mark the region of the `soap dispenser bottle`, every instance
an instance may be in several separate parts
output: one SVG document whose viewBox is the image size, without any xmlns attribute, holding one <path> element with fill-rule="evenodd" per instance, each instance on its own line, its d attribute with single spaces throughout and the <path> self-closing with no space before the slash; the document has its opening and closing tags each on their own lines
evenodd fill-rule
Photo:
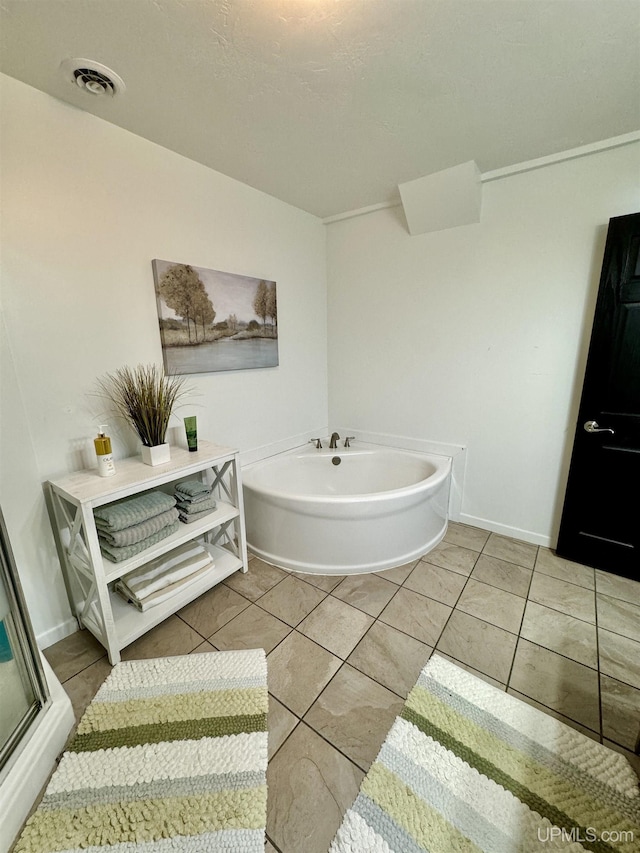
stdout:
<svg viewBox="0 0 640 853">
<path fill-rule="evenodd" d="M 94 440 L 95 449 L 98 463 L 98 472 L 101 477 L 108 477 L 116 474 L 110 438 L 105 434 L 106 426 L 102 425 L 99 428 L 99 434 Z"/>
</svg>

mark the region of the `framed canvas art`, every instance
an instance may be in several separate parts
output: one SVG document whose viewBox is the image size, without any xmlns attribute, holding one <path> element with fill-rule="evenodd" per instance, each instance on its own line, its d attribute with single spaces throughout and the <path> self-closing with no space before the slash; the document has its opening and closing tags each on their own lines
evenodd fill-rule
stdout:
<svg viewBox="0 0 640 853">
<path fill-rule="evenodd" d="M 152 263 L 164 364 L 166 373 L 188 374 L 274 367 L 278 365 L 278 339 L 276 282 L 164 260 L 155 259 Z"/>
</svg>

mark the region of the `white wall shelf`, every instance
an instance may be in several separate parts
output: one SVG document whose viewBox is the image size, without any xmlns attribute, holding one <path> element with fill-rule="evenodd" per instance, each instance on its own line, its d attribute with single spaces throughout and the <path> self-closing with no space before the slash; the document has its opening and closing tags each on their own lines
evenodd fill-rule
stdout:
<svg viewBox="0 0 640 853">
<path fill-rule="evenodd" d="M 135 457 L 118 461 L 116 474 L 108 478 L 100 478 L 95 471 L 78 472 L 48 482 L 52 522 L 70 601 L 80 627 L 88 629 L 107 649 L 110 662 L 115 665 L 120 659 L 120 651 L 172 614 L 236 571 L 247 571 L 246 541 L 239 454 L 236 450 L 201 441 L 195 453 L 173 446 L 171 462 L 151 468 Z M 146 491 L 157 490 L 172 492 L 175 482 L 198 476 L 210 485 L 217 502 L 215 510 L 194 522 L 180 525 L 179 530 L 128 560 L 115 564 L 101 554 L 93 513 L 94 509 Z M 126 574 L 182 544 L 197 540 L 213 554 L 214 566 L 168 600 L 142 613 L 113 590 L 113 584 Z"/>
</svg>

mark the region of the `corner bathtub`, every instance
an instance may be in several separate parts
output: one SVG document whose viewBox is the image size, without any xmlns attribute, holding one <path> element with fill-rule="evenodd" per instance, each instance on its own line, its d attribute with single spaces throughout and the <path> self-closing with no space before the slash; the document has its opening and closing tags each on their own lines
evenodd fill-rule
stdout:
<svg viewBox="0 0 640 853">
<path fill-rule="evenodd" d="M 350 448 L 326 449 L 300 448 L 248 466 L 242 471 L 248 547 L 265 562 L 290 570 L 328 575 L 376 572 L 404 564 L 423 555 L 438 544 L 446 532 L 451 466 L 450 458 L 360 443 Z"/>
</svg>

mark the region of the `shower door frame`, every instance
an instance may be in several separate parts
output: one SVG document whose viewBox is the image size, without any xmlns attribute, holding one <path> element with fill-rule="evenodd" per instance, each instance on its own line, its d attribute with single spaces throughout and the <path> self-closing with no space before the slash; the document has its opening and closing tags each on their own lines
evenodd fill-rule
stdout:
<svg viewBox="0 0 640 853">
<path fill-rule="evenodd" d="M 51 702 L 50 692 L 23 594 L 3 514 L 0 508 L 0 583 L 3 583 L 9 602 L 9 612 L 13 617 L 10 625 L 5 624 L 10 643 L 14 651 L 22 680 L 28 680 L 34 697 L 30 705 L 17 726 L 4 743 L 0 745 L 0 778 L 11 763 L 13 756 L 23 739 L 39 716 L 47 709 Z"/>
</svg>

